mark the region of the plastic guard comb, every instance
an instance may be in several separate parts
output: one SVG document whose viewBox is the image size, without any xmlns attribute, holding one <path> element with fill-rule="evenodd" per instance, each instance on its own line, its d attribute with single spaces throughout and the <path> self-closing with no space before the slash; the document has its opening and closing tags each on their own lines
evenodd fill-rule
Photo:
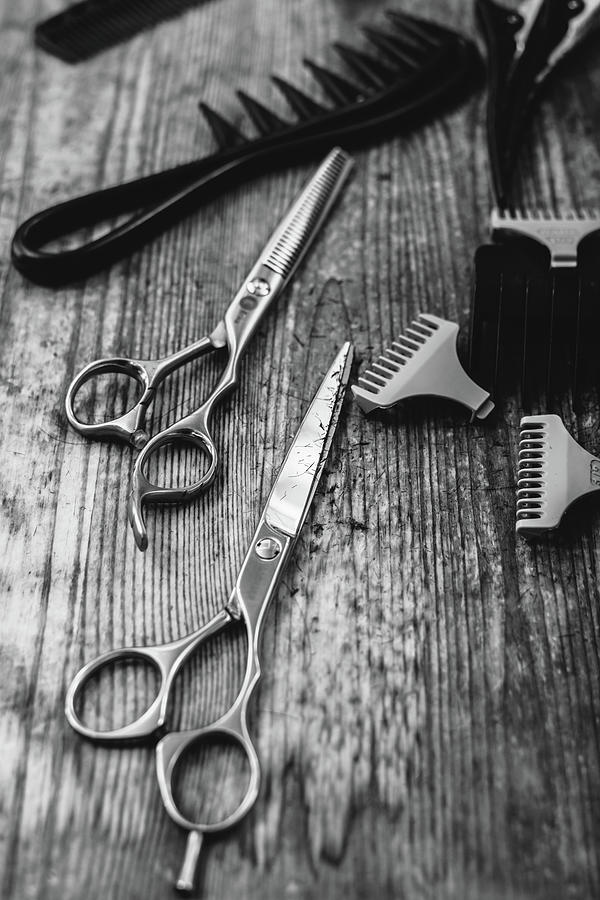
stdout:
<svg viewBox="0 0 600 900">
<path fill-rule="evenodd" d="M 597 352 L 594 339 L 600 320 L 597 298 L 600 275 L 600 216 L 594 210 L 559 217 L 536 211 L 494 211 L 491 216 L 491 235 L 494 243 L 478 248 L 475 260 L 476 275 L 472 314 L 470 372 L 496 395 L 501 386 L 512 387 L 511 382 L 520 381 L 522 405 L 527 412 L 531 407 L 533 398 L 544 392 L 546 409 L 552 409 L 554 399 L 566 388 L 570 388 L 576 406 L 582 389 L 596 380 Z"/>
<path fill-rule="evenodd" d="M 522 418 L 520 425 L 520 441 L 516 532 L 526 537 L 536 536 L 558 527 L 565 512 L 570 505 L 583 496 L 600 490 L 600 461 L 581 447 L 567 431 L 561 418 L 556 415 L 539 415 Z"/>
<path fill-rule="evenodd" d="M 478 386 L 466 373 L 458 358 L 456 345 L 459 329 L 455 323 L 427 314 L 420 314 L 403 335 L 396 340 L 359 380 L 359 386 L 351 389 L 364 412 L 388 408 L 405 399 L 417 396 L 432 395 L 457 401 L 467 407 L 472 413 L 472 418 L 485 419 L 494 408 L 489 394 Z"/>
<path fill-rule="evenodd" d="M 124 257 L 209 200 L 245 180 L 288 166 L 305 164 L 327 152 L 338 143 L 348 149 L 368 144 L 413 126 L 477 84 L 480 62 L 476 47 L 453 30 L 403 13 L 390 12 L 387 28 L 366 26 L 362 30 L 375 52 L 370 54 L 341 43 L 333 46 L 352 76 L 351 80 L 309 60 L 304 60 L 328 101 L 326 106 L 276 75 L 272 79 L 296 117 L 294 121 L 283 121 L 276 113 L 240 90 L 238 96 L 258 135 L 248 139 L 236 125 L 202 102 L 199 106 L 216 139 L 218 152 L 190 163 L 68 200 L 33 215 L 18 228 L 12 242 L 12 262 L 29 279 L 42 284 L 57 285 L 82 279 Z M 66 250 L 47 250 L 47 245 L 79 230 L 111 223 L 117 217 L 123 222 L 95 239 Z"/>
</svg>

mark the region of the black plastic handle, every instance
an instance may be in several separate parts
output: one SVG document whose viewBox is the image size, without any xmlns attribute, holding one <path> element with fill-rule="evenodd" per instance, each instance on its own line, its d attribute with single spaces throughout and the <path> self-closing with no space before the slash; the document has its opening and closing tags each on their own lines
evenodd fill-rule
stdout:
<svg viewBox="0 0 600 900">
<path fill-rule="evenodd" d="M 432 56 L 429 67 L 374 95 L 275 132 L 178 167 L 71 199 L 39 212 L 20 225 L 13 238 L 11 252 L 13 264 L 25 276 L 38 284 L 56 286 L 83 279 L 125 257 L 204 203 L 241 181 L 278 168 L 305 163 L 315 155 L 321 155 L 341 140 L 350 150 L 403 127 L 412 127 L 445 101 L 472 89 L 480 61 L 473 44 L 455 35 L 452 40 Z M 126 221 L 108 230 L 98 238 L 67 249 L 48 250 L 47 245 L 78 231 L 124 215 L 133 213 Z"/>
<path fill-rule="evenodd" d="M 39 284 L 56 286 L 82 279 L 116 262 L 156 236 L 199 204 L 199 193 L 205 201 L 215 195 L 232 174 L 232 168 L 240 169 L 241 161 L 228 162 L 219 154 L 155 174 L 73 198 L 39 212 L 20 225 L 13 238 L 11 252 L 13 264 L 25 276 Z M 128 213 L 134 213 L 126 221 L 108 230 L 98 238 L 69 249 L 53 251 L 42 249 L 48 244 L 72 233 Z"/>
</svg>

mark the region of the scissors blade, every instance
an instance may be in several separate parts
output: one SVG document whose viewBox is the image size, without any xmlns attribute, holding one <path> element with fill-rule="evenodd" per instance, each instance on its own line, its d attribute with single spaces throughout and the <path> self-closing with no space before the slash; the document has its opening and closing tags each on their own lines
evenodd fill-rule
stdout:
<svg viewBox="0 0 600 900">
<path fill-rule="evenodd" d="M 259 257 L 259 264 L 264 266 L 284 279 L 283 284 L 287 283 L 299 265 L 345 185 L 354 167 L 354 160 L 339 147 L 335 147 L 328 155 L 308 184 L 294 202 L 275 230 Z"/>
<path fill-rule="evenodd" d="M 302 527 L 315 494 L 331 445 L 338 421 L 353 359 L 353 346 L 346 342 L 339 352 L 318 390 L 298 430 L 269 496 L 264 513 L 267 524 L 293 538 L 297 537 Z"/>
</svg>

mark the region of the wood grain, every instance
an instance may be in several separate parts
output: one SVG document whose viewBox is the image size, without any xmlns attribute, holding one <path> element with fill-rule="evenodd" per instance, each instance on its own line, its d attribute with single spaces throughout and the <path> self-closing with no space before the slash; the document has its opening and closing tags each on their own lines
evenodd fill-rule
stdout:
<svg viewBox="0 0 600 900">
<path fill-rule="evenodd" d="M 62 405 L 68 381 L 84 363 L 102 354 L 163 355 L 211 329 L 265 238 L 313 167 L 266 176 L 205 207 L 130 259 L 84 283 L 56 292 L 29 284 L 9 266 L 9 241 L 18 222 L 51 202 L 210 152 L 211 140 L 194 107 L 200 97 L 247 127 L 232 94 L 238 84 L 283 112 L 266 76 L 272 70 L 308 87 L 300 59 L 307 54 L 334 64 L 326 44 L 336 38 L 357 42 L 356 23 L 381 15 L 380 0 L 214 0 L 74 70 L 32 49 L 31 24 L 62 4 L 30 0 L 0 4 L 0 278 L 2 451 L 1 678 L 1 894 L 5 899 L 164 898 L 180 864 L 184 838 L 160 806 L 151 746 L 116 751 L 92 746 L 70 732 L 63 716 L 65 688 L 82 662 L 112 646 L 173 639 L 198 626 L 220 607 L 231 586 L 283 453 L 337 346 L 350 337 L 365 362 L 422 309 L 468 323 L 472 255 L 486 234 L 489 197 L 482 94 L 428 126 L 357 154 L 357 174 L 282 302 L 265 321 L 244 362 L 240 389 L 215 419 L 224 462 L 214 490 L 191 507 L 149 512 L 150 548 L 137 553 L 124 514 L 132 457 L 124 448 L 87 443 L 67 427 Z M 519 400 L 509 397 L 489 424 L 471 427 L 458 407 L 424 402 L 369 420 L 349 401 L 322 484 L 267 623 L 264 645 L 265 675 L 253 709 L 252 726 L 264 773 L 260 800 L 244 824 L 207 848 L 199 890 L 205 898 L 423 898 L 429 900 L 589 900 L 600 895 L 600 683 L 599 630 L 600 507 L 588 505 L 554 538 L 529 545 L 514 537 L 515 473 Z M 588 52 L 549 91 L 522 160 L 523 199 L 560 210 L 597 204 L 600 67 Z M 189 727 L 211 719 L 233 694 L 243 668 L 244 646 L 239 634 L 218 639 L 184 673 L 174 702 L 173 723 Z M 171 382 L 157 400 L 154 424 L 172 420 L 210 388 L 219 367 L 208 360 Z M 475 33 L 469 3 L 405 0 L 407 7 Z M 594 391 L 580 417 L 564 406 L 567 423 L 590 450 L 600 448 L 599 401 Z M 108 703 L 132 702 L 131 681 L 115 677 Z"/>
</svg>

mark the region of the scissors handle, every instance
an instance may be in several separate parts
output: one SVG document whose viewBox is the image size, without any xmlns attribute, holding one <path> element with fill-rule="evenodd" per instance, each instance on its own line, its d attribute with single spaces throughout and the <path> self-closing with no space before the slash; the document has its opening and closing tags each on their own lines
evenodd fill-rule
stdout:
<svg viewBox="0 0 600 900">
<path fill-rule="evenodd" d="M 191 654 L 204 642 L 221 631 L 239 616 L 235 609 L 230 609 L 228 605 L 197 631 L 180 639 L 166 644 L 144 647 L 130 647 L 108 651 L 88 663 L 76 674 L 67 691 L 65 702 L 65 715 L 71 727 L 82 736 L 97 742 L 116 743 L 128 743 L 141 740 L 159 732 L 165 725 L 169 695 L 175 677 Z M 122 663 L 128 661 L 140 661 L 153 667 L 160 677 L 160 683 L 156 697 L 142 715 L 132 722 L 119 728 L 103 731 L 89 727 L 82 720 L 77 710 L 78 704 L 87 685 L 102 670 L 114 663 Z"/>
<path fill-rule="evenodd" d="M 156 749 L 157 780 L 165 809 L 174 822 L 189 832 L 185 858 L 177 884 L 178 890 L 186 892 L 191 891 L 202 844 L 203 835 L 223 831 L 237 824 L 249 811 L 257 799 L 260 785 L 260 766 L 256 750 L 250 737 L 248 726 L 248 707 L 253 693 L 261 677 L 260 646 L 266 613 L 294 547 L 296 537 L 271 526 L 267 520 L 268 514 L 266 509 L 258 524 L 242 565 L 228 605 L 232 615 L 244 620 L 246 626 L 248 657 L 244 679 L 236 699 L 222 717 L 210 725 L 199 729 L 165 735 L 158 743 Z M 247 783 L 234 809 L 211 821 L 194 821 L 181 811 L 175 797 L 178 769 L 188 749 L 212 740 L 237 745 L 244 754 L 248 768 Z"/>
<path fill-rule="evenodd" d="M 191 413 L 157 434 L 146 443 L 135 461 L 128 504 L 128 515 L 138 547 L 144 551 L 148 545 L 147 531 L 143 514 L 143 506 L 149 503 L 166 504 L 192 501 L 211 485 L 216 475 L 218 464 L 218 455 L 211 431 L 211 422 L 214 409 L 237 386 L 241 360 L 246 347 L 267 309 L 284 288 L 283 276 L 258 263 L 252 270 L 225 314 L 223 325 L 226 344 L 229 354 L 226 366 L 216 386 L 204 403 Z M 164 447 L 193 447 L 204 460 L 201 476 L 197 480 L 182 487 L 165 487 L 152 482 L 148 475 L 149 461 Z"/>
<path fill-rule="evenodd" d="M 248 813 L 256 801 L 259 792 L 261 775 L 258 756 L 249 734 L 246 719 L 247 699 L 245 695 L 218 723 L 192 731 L 166 734 L 156 746 L 156 765 L 157 779 L 163 804 L 171 819 L 182 828 L 189 831 L 184 860 L 176 885 L 178 891 L 188 893 L 193 890 L 204 835 L 222 832 L 238 824 Z M 247 766 L 247 779 L 245 787 L 232 810 L 207 821 L 193 821 L 180 810 L 174 794 L 174 786 L 177 782 L 177 772 L 186 753 L 204 743 L 215 740 L 236 745 L 243 752 Z"/>
<path fill-rule="evenodd" d="M 139 360 L 122 357 L 103 358 L 89 363 L 74 378 L 68 388 L 65 401 L 66 415 L 71 426 L 84 436 L 91 439 L 121 441 L 140 449 L 149 440 L 145 429 L 147 412 L 154 398 L 158 386 L 175 370 L 193 360 L 214 350 L 223 345 L 219 338 L 219 329 L 211 334 L 169 356 L 156 360 Z M 106 374 L 124 375 L 135 381 L 142 391 L 136 403 L 121 416 L 98 423 L 86 423 L 79 418 L 76 411 L 76 403 L 79 392 L 87 384 Z"/>
</svg>

